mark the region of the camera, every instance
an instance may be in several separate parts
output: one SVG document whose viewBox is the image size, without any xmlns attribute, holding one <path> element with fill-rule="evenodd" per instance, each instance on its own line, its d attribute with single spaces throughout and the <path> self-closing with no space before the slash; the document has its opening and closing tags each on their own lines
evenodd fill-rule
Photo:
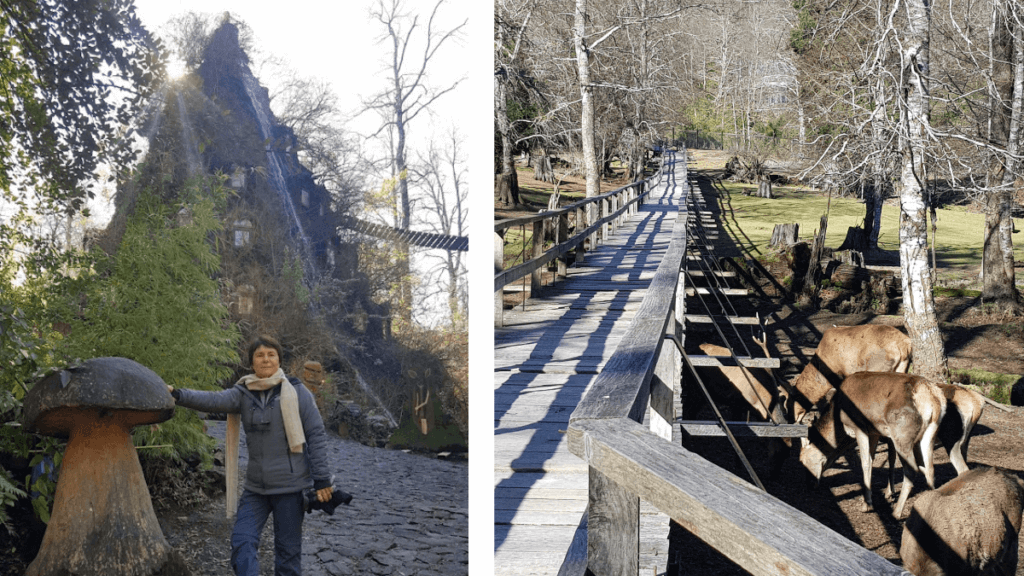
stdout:
<svg viewBox="0 0 1024 576">
<path fill-rule="evenodd" d="M 330 500 L 326 502 L 320 502 L 317 497 L 317 490 L 310 488 L 302 491 L 303 499 L 303 505 L 305 513 L 310 513 L 315 510 L 321 510 L 329 515 L 333 515 L 337 507 L 343 504 L 348 506 L 354 496 L 334 487 Z"/>
</svg>

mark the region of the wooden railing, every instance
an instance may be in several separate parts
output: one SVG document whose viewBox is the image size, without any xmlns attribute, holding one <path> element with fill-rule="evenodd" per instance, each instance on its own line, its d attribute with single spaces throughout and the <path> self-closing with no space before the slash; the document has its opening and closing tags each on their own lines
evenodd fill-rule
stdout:
<svg viewBox="0 0 1024 576">
<path fill-rule="evenodd" d="M 553 210 L 544 211 L 531 216 L 495 221 L 494 258 L 495 326 L 503 326 L 503 294 L 505 286 L 528 275 L 531 276 L 531 293 L 536 294 L 542 286 L 542 268 L 560 256 L 556 276 L 565 276 L 565 263 L 570 252 L 575 252 L 574 262 L 581 262 L 587 245 L 592 248 L 615 232 L 622 222 L 636 212 L 650 190 L 660 182 L 662 171 L 660 167 L 657 173 L 649 178 L 632 183 L 597 197 L 590 198 Z M 532 229 L 529 259 L 524 253 L 524 262 L 508 269 L 504 269 L 504 250 L 506 231 L 517 227 L 525 229 Z M 550 222 L 557 230 L 561 217 L 574 214 L 576 223 L 593 222 L 582 230 L 578 223 L 573 237 L 563 239 L 556 236 L 555 245 L 545 251 L 545 223 Z M 587 211 L 596 213 L 588 218 Z"/>
<path fill-rule="evenodd" d="M 686 255 L 687 213 L 682 207 L 674 225 L 672 242 L 624 338 L 571 416 L 567 437 L 570 451 L 589 464 L 589 505 L 559 573 L 565 576 L 583 575 L 588 569 L 597 576 L 637 575 L 639 563 L 639 503 L 642 498 L 752 574 L 787 575 L 903 575 L 902 569 L 829 529 L 794 508 L 671 441 L 671 424 L 675 419 L 673 399 L 680 393 L 681 353 L 676 343 L 682 340 L 684 275 L 680 273 Z M 650 407 L 650 427 L 640 424 Z M 686 176 L 677 174 L 677 182 L 686 183 Z"/>
</svg>

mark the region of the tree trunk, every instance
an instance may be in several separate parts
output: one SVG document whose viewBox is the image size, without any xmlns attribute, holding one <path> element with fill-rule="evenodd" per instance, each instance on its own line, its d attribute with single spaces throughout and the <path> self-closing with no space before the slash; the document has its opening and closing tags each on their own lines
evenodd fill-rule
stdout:
<svg viewBox="0 0 1024 576">
<path fill-rule="evenodd" d="M 555 178 L 550 157 L 545 155 L 536 157 L 534 161 L 534 176 L 537 180 L 551 183 L 555 183 Z"/>
<path fill-rule="evenodd" d="M 592 198 L 600 195 L 600 176 L 595 147 L 595 106 L 593 98 L 593 87 L 590 82 L 589 71 L 590 51 L 585 39 L 586 34 L 587 0 L 576 0 L 575 4 L 574 25 L 574 43 L 577 60 L 581 98 L 581 135 L 586 183 L 586 198 Z M 587 205 L 586 213 L 587 225 L 596 220 L 594 212 L 594 203 Z"/>
<path fill-rule="evenodd" d="M 1024 79 L 1024 44 L 1011 30 L 1012 20 L 1008 15 L 996 19 L 993 43 L 993 78 L 997 92 L 993 98 L 992 141 L 1005 143 L 1005 156 L 993 160 L 993 173 L 990 182 L 999 181 L 999 191 L 989 193 L 986 203 L 986 214 L 983 244 L 983 283 L 982 298 L 988 302 L 995 302 L 1016 312 L 1020 307 L 1019 294 L 1015 285 L 1012 238 L 1012 198 L 1018 163 L 1016 159 L 1019 149 L 1019 137 Z M 1011 7 L 1003 5 L 1006 11 Z"/>
<path fill-rule="evenodd" d="M 508 206 L 515 206 L 520 204 L 518 182 L 513 159 L 513 146 L 511 140 L 511 129 L 507 114 L 507 98 L 506 94 L 507 70 L 503 69 L 495 73 L 495 103 L 495 116 L 501 151 L 501 171 L 496 180 L 495 187 L 499 201 Z"/>
<path fill-rule="evenodd" d="M 926 0 L 907 0 L 908 25 L 903 42 L 902 62 L 904 67 L 906 104 L 904 124 L 909 132 L 904 135 L 903 165 L 901 175 L 900 247 L 904 316 L 914 352 L 914 370 L 916 374 L 938 381 L 946 381 L 948 377 L 947 361 L 935 311 L 931 269 L 928 262 L 926 208 L 923 185 L 926 130 L 928 126 L 928 87 L 924 74 L 928 73 L 929 55 L 930 8 Z"/>
</svg>

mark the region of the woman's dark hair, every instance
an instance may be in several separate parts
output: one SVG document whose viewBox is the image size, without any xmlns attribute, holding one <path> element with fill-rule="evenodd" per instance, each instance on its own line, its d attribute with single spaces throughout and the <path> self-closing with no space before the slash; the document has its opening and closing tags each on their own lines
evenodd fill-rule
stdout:
<svg viewBox="0 0 1024 576">
<path fill-rule="evenodd" d="M 261 346 L 272 348 L 276 350 L 279 360 L 283 362 L 283 350 L 281 345 L 277 340 L 270 336 L 266 335 L 259 335 L 248 345 L 248 355 L 249 367 L 252 367 L 254 354 L 257 349 Z"/>
</svg>

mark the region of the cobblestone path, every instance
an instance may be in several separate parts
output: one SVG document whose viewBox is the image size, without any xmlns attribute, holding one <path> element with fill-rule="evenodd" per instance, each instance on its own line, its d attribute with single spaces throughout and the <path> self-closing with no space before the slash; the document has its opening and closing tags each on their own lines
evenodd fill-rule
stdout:
<svg viewBox="0 0 1024 576">
<path fill-rule="evenodd" d="M 303 527 L 303 576 L 333 576 L 354 574 L 443 576 L 468 574 L 468 465 L 464 462 L 450 462 L 398 451 L 372 448 L 329 434 L 329 458 L 337 487 L 355 495 L 351 505 L 339 507 L 332 517 L 319 510 L 307 515 Z M 230 574 L 230 522 L 224 518 L 223 496 L 214 505 L 164 528 L 171 544 L 192 560 L 198 575 Z M 273 575 L 273 519 L 264 530 L 260 547 L 261 575 Z M 208 431 L 223 446 L 224 422 L 208 421 Z M 189 548 L 209 539 L 211 550 L 204 555 Z M 245 451 L 243 434 L 240 468 L 244 477 Z"/>
</svg>

